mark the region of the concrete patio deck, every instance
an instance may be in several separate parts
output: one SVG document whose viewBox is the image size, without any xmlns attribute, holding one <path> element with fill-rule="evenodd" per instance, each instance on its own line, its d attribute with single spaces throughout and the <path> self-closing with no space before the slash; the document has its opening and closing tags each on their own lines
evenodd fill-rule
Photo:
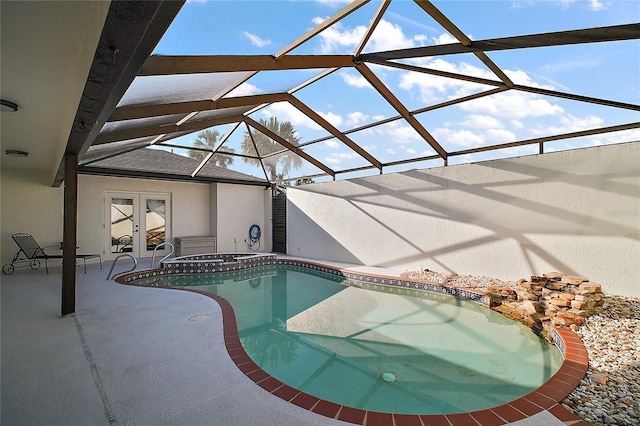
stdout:
<svg viewBox="0 0 640 426">
<path fill-rule="evenodd" d="M 96 263 L 88 265 L 86 275 L 78 268 L 76 315 L 60 317 L 61 271 L 53 266 L 49 275 L 42 270 L 18 269 L 13 275 L 1 277 L 1 389 L 0 424 L 5 425 L 272 425 L 343 425 L 347 423 L 319 415 L 278 398 L 258 386 L 238 369 L 227 353 L 223 339 L 222 312 L 215 300 L 193 293 L 126 286 L 105 280 L 111 263 L 107 261 L 101 271 Z M 586 424 L 576 419 L 560 420 L 547 410 L 512 424 L 520 426 Z M 142 259 L 137 269 L 149 267 L 149 259 Z"/>
</svg>

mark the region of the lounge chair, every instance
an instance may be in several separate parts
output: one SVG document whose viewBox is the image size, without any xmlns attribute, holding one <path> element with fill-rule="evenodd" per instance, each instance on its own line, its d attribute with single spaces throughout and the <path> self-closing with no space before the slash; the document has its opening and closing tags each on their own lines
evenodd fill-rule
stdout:
<svg viewBox="0 0 640 426">
<path fill-rule="evenodd" d="M 4 274 L 9 275 L 13 273 L 17 264 L 22 263 L 27 263 L 34 270 L 38 270 L 41 264 L 40 260 L 44 260 L 46 272 L 49 273 L 48 268 L 48 259 L 64 259 L 62 254 L 51 255 L 47 254 L 44 250 L 36 241 L 31 234 L 25 233 L 16 233 L 11 236 L 20 249 L 17 252 L 10 263 L 3 265 L 2 270 Z M 82 259 L 84 264 L 84 271 L 86 274 L 86 259 L 98 258 L 100 262 L 100 268 L 102 269 L 101 255 L 97 254 L 76 254 L 76 259 Z"/>
</svg>

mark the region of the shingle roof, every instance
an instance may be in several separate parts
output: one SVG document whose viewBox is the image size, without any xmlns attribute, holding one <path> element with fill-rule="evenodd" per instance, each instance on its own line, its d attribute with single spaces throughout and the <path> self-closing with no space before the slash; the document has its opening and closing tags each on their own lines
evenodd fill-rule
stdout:
<svg viewBox="0 0 640 426">
<path fill-rule="evenodd" d="M 220 167 L 207 164 L 192 178 L 191 174 L 200 166 L 200 161 L 163 150 L 144 148 L 105 159 L 86 165 L 79 166 L 79 172 L 85 174 L 93 174 L 152 178 L 189 181 L 208 182 L 236 183 L 271 186 L 266 180 Z"/>
</svg>

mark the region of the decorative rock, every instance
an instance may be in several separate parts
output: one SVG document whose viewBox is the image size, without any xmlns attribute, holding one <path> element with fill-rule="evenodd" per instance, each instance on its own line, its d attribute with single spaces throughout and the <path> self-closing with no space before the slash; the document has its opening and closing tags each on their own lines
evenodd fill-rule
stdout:
<svg viewBox="0 0 640 426">
<path fill-rule="evenodd" d="M 575 300 L 571 301 L 571 306 L 573 309 L 577 309 L 579 310 L 584 308 L 585 306 L 586 308 L 587 302 L 585 301 L 580 301 Z"/>
<path fill-rule="evenodd" d="M 579 285 L 580 290 L 582 291 L 586 291 L 589 293 L 600 293 L 601 291 L 601 285 L 597 283 L 583 283 Z"/>
<path fill-rule="evenodd" d="M 564 307 L 567 307 L 571 306 L 571 302 L 572 301 L 559 298 L 555 298 L 557 299 L 552 299 L 548 302 L 552 304 L 552 305 Z"/>
<path fill-rule="evenodd" d="M 586 320 L 584 317 L 577 315 L 572 314 L 568 312 L 558 312 L 554 319 L 554 324 L 568 326 L 572 324 L 575 324 L 579 326 L 584 324 Z"/>
<path fill-rule="evenodd" d="M 486 293 L 482 298 L 482 303 L 486 306 L 491 307 L 495 307 L 501 305 L 503 297 L 494 293 Z"/>
<path fill-rule="evenodd" d="M 508 288 L 500 287 L 494 285 L 490 285 L 487 289 L 487 293 L 490 294 L 497 299 L 499 295 L 501 299 L 502 298 L 506 298 L 512 300 L 516 300 L 517 298 L 516 292 L 512 289 Z"/>
<path fill-rule="evenodd" d="M 538 285 L 539 284 L 532 281 L 525 281 L 523 282 L 519 282 L 516 286 L 516 291 L 520 290 L 521 291 L 529 291 L 534 285 Z"/>
<path fill-rule="evenodd" d="M 553 272 L 548 272 L 543 274 L 544 277 L 550 280 L 559 280 L 566 275 L 556 271 L 551 271 Z"/>
<path fill-rule="evenodd" d="M 512 314 L 515 308 L 507 304 L 500 304 L 502 305 L 495 306 L 493 309 L 498 312 L 499 312 L 508 317 Z"/>
<path fill-rule="evenodd" d="M 540 298 L 530 291 L 517 291 L 517 300 L 522 301 L 530 300 L 535 301 L 536 301 Z"/>
<path fill-rule="evenodd" d="M 585 317 L 585 318 L 591 315 L 588 310 L 569 309 L 570 310 L 566 311 L 567 313 L 578 316 Z"/>
<path fill-rule="evenodd" d="M 558 282 L 550 282 L 546 284 L 546 288 L 548 289 L 555 290 L 564 290 L 567 285 L 566 283 Z"/>
<path fill-rule="evenodd" d="M 516 307 L 516 310 L 521 313 L 524 317 L 534 315 L 537 311 L 537 304 L 536 302 L 535 306 L 533 302 L 528 300 L 520 304 Z"/>
<path fill-rule="evenodd" d="M 601 373 L 591 374 L 590 379 L 591 381 L 597 384 L 606 385 L 607 383 L 607 376 L 604 374 Z"/>
<path fill-rule="evenodd" d="M 588 278 L 579 276 L 567 275 L 565 275 L 561 278 L 561 282 L 569 284 L 573 284 L 578 285 L 584 282 L 588 281 Z"/>
<path fill-rule="evenodd" d="M 530 315 L 533 320 L 537 322 L 544 322 L 551 321 L 551 318 L 543 313 L 540 313 L 538 312 L 531 315 Z"/>
</svg>

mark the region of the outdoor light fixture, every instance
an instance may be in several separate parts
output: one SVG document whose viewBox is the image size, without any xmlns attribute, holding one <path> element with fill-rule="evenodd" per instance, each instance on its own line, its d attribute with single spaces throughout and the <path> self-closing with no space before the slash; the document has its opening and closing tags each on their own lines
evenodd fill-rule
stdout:
<svg viewBox="0 0 640 426">
<path fill-rule="evenodd" d="M 18 105 L 15 103 L 2 99 L 0 99 L 1 108 L 0 109 L 3 112 L 14 112 L 18 111 Z"/>
<path fill-rule="evenodd" d="M 7 149 L 6 151 L 5 149 L 5 154 L 10 156 L 21 157 L 28 157 L 29 155 L 29 153 L 25 151 L 19 150 Z"/>
</svg>

